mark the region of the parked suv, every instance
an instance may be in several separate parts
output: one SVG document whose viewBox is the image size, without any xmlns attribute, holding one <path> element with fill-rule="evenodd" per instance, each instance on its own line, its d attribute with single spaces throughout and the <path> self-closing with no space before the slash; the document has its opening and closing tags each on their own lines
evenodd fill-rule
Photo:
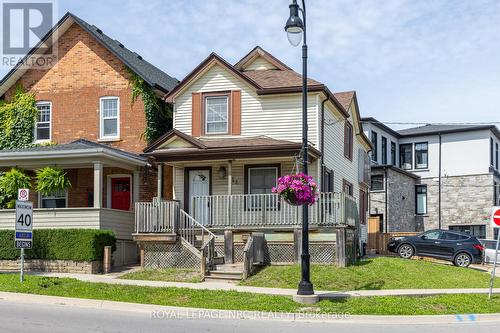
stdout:
<svg viewBox="0 0 500 333">
<path fill-rule="evenodd" d="M 399 237 L 392 238 L 387 245 L 389 251 L 396 253 L 402 258 L 408 259 L 415 255 L 440 259 L 453 262 L 456 266 L 463 267 L 467 267 L 473 263 L 482 263 L 484 246 L 475 237 L 466 233 L 444 230 L 431 230 L 415 236 Z"/>
</svg>

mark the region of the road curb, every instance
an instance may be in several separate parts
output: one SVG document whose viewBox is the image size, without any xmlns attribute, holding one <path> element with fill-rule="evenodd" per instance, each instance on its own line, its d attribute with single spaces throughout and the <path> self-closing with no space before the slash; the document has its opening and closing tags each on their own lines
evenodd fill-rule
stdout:
<svg viewBox="0 0 500 333">
<path fill-rule="evenodd" d="M 484 314 L 434 315 L 401 316 L 371 315 L 350 315 L 346 313 L 322 314 L 309 312 L 299 313 L 281 313 L 252 311 L 222 310 L 178 307 L 110 301 L 52 296 L 5 292 L 0 292 L 0 302 L 10 302 L 23 303 L 97 309 L 112 311 L 131 312 L 146 314 L 155 320 L 184 319 L 217 319 L 272 320 L 279 321 L 324 322 L 352 324 L 371 324 L 396 325 L 407 324 L 418 325 L 441 324 L 473 324 L 479 322 L 500 323 L 500 314 Z"/>
</svg>

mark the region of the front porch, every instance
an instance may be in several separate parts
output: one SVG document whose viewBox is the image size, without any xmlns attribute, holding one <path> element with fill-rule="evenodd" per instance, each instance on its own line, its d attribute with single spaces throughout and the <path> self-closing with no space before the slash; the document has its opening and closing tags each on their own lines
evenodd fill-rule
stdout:
<svg viewBox="0 0 500 333">
<path fill-rule="evenodd" d="M 72 186 L 66 190 L 45 196 L 35 191 L 35 185 L 30 192 L 30 200 L 34 205 L 33 220 L 35 229 L 62 228 L 112 230 L 117 238 L 117 249 L 113 255 L 114 263 L 118 266 L 137 262 L 137 247 L 132 237 L 134 230 L 134 203 L 141 199 L 148 200 L 149 196 L 143 194 L 140 189 L 144 176 L 144 172 L 147 162 L 145 158 L 96 143 L 84 140 L 78 140 L 73 143 L 50 146 L 40 146 L 12 151 L 0 151 L 0 170 L 8 170 L 13 167 L 21 169 L 29 176 L 33 178 L 36 170 L 46 166 L 55 166 L 64 170 Z M 15 210 L 3 209 L 0 213 L 0 229 L 14 229 Z"/>
</svg>

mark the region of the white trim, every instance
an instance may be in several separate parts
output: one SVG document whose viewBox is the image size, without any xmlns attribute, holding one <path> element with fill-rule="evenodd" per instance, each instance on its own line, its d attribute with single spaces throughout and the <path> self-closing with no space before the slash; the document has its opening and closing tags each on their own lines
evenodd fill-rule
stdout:
<svg viewBox="0 0 500 333">
<path fill-rule="evenodd" d="M 111 141 L 120 140 L 120 97 L 118 96 L 104 96 L 99 98 L 99 141 Z M 104 136 L 103 133 L 104 129 L 103 127 L 104 121 L 102 109 L 102 105 L 104 100 L 116 100 L 117 102 L 117 113 L 116 117 L 117 123 L 117 134 L 114 136 Z M 111 117 L 108 119 L 115 119 L 115 117 Z"/>
<path fill-rule="evenodd" d="M 38 208 L 42 208 L 42 197 L 41 193 L 38 192 Z M 68 189 L 65 189 L 65 207 L 63 208 L 68 208 Z M 52 208 L 43 208 L 46 209 L 54 209 Z"/>
<path fill-rule="evenodd" d="M 39 123 L 38 118 L 38 113 L 37 116 L 37 121 L 35 121 L 34 128 L 34 143 L 38 144 L 40 143 L 44 143 L 51 142 L 52 138 L 52 101 L 42 100 L 40 101 L 36 101 L 35 105 L 36 105 L 38 111 L 38 106 L 41 105 L 49 105 L 49 139 L 42 139 L 38 140 L 37 137 L 37 124 Z"/>
<path fill-rule="evenodd" d="M 204 120 L 205 130 L 205 134 L 210 135 L 225 134 L 229 134 L 229 116 L 230 118 L 229 111 L 229 102 L 230 100 L 228 95 L 222 95 L 222 94 L 218 96 L 216 95 L 206 96 L 204 101 L 205 105 Z M 226 130 L 221 132 L 208 132 L 208 105 L 207 101 L 210 99 L 215 99 L 217 98 L 225 98 L 226 100 Z M 222 121 L 218 121 L 217 123 L 222 123 Z"/>
<path fill-rule="evenodd" d="M 130 205 L 129 210 L 132 210 L 133 204 L 133 175 L 129 174 L 109 174 L 111 175 L 107 175 L 107 181 L 106 188 L 107 186 L 106 192 L 107 190 L 106 201 L 106 208 L 112 209 L 111 208 L 111 198 L 112 190 L 111 186 L 113 177 L 114 178 L 129 178 L 130 184 Z"/>
</svg>

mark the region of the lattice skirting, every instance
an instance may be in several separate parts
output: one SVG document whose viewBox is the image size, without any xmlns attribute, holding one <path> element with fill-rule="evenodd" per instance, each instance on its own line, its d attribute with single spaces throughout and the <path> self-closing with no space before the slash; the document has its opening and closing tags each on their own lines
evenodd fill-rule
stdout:
<svg viewBox="0 0 500 333">
<path fill-rule="evenodd" d="M 144 244 L 144 267 L 150 269 L 175 268 L 184 268 L 199 269 L 201 266 L 201 259 L 183 246 L 181 242 L 178 242 L 174 244 L 150 243 Z"/>
<path fill-rule="evenodd" d="M 293 242 L 266 242 L 264 256 L 265 264 L 274 264 L 283 263 L 292 264 L 296 262 L 295 246 Z M 310 245 L 309 251 L 311 255 L 311 262 L 316 263 L 335 263 L 335 242 L 311 242 Z M 243 256 L 244 244 L 234 243 L 234 262 L 243 262 Z"/>
</svg>

